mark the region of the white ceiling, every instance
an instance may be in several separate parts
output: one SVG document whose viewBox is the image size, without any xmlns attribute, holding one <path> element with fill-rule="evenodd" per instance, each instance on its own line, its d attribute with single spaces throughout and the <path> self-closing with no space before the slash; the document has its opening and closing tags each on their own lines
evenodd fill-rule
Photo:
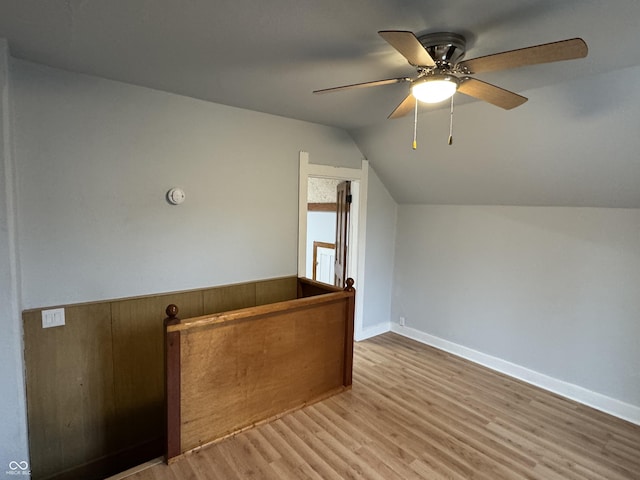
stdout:
<svg viewBox="0 0 640 480">
<path fill-rule="evenodd" d="M 423 203 L 603 206 L 640 208 L 640 170 L 638 128 L 640 120 L 637 86 L 640 62 L 640 2 L 636 0 L 487 0 L 321 0 L 181 0 L 0 0 L 0 36 L 8 39 L 13 57 L 244 108 L 348 129 L 398 202 Z M 420 150 L 411 151 L 412 119 L 385 120 L 408 91 L 404 84 L 313 96 L 312 89 L 414 74 L 413 68 L 376 33 L 383 29 L 411 30 L 417 34 L 438 31 L 453 31 L 467 36 L 467 58 L 579 36 L 585 39 L 590 49 L 588 58 L 477 76 L 529 97 L 531 101 L 509 113 L 485 103 L 462 98 L 457 100 L 454 146 L 446 146 L 449 121 L 447 107 L 423 109 L 419 124 Z M 616 95 L 608 94 L 606 104 L 598 97 L 612 72 L 619 70 Z M 600 131 L 605 141 L 593 138 Z M 617 129 L 627 132 L 617 138 Z"/>
</svg>

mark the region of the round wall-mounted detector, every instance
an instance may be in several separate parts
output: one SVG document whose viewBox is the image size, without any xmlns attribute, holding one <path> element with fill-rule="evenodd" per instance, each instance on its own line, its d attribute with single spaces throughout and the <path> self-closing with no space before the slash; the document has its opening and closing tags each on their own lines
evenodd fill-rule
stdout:
<svg viewBox="0 0 640 480">
<path fill-rule="evenodd" d="M 177 187 L 170 189 L 167 193 L 166 197 L 168 202 L 174 205 L 177 205 L 183 203 L 185 199 L 185 192 L 180 188 Z"/>
</svg>

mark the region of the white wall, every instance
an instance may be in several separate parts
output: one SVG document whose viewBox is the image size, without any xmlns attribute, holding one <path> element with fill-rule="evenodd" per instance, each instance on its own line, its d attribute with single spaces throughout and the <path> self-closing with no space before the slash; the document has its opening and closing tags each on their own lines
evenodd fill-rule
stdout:
<svg viewBox="0 0 640 480">
<path fill-rule="evenodd" d="M 18 174 L 20 252 L 25 308 L 177 290 L 296 274 L 298 151 L 311 151 L 316 163 L 360 165 L 361 154 L 346 133 L 337 129 L 229 107 L 83 75 L 73 74 L 16 60 L 14 70 L 16 89 L 15 145 Z M 185 204 L 170 207 L 163 196 L 171 186 L 181 186 L 186 192 Z"/>
<path fill-rule="evenodd" d="M 405 316 L 409 328 L 506 361 L 633 406 L 640 406 L 640 210 L 542 207 L 424 206 L 401 205 L 399 209 L 396 253 L 393 317 Z"/>
<path fill-rule="evenodd" d="M 0 320 L 0 393 L 0 478 L 10 471 L 9 466 L 10 462 L 28 462 L 27 436 L 22 355 L 22 327 L 19 304 L 20 298 L 16 249 L 16 215 L 14 181 L 14 166 L 11 141 L 11 122 L 10 113 L 11 107 L 8 45 L 4 39 L 0 39 L 0 304 L 3 310 Z M 14 471 L 22 473 L 22 468 Z"/>
<path fill-rule="evenodd" d="M 394 250 L 396 230 L 397 205 L 373 169 L 369 166 L 367 206 L 366 243 L 365 284 L 363 307 L 363 337 L 367 338 L 389 330 L 391 317 L 391 298 L 394 261 Z"/>
<path fill-rule="evenodd" d="M 17 181 L 7 177 L 8 158 L 4 154 L 0 166 L 0 182 L 5 186 L 0 201 L 0 291 L 5 313 L 0 320 L 0 379 L 3 383 L 0 398 L 0 477 L 11 460 L 22 461 L 28 459 L 20 313 L 22 309 L 170 291 L 297 274 L 298 162 L 300 149 L 313 153 L 314 162 L 359 169 L 362 155 L 348 135 L 342 130 L 215 104 L 92 77 L 70 73 L 14 59 L 10 65 L 13 104 L 12 139 Z M 174 185 L 186 189 L 186 203 L 170 207 L 163 196 Z M 12 285 L 21 277 L 22 302 L 11 312 L 11 300 L 19 298 Z M 10 249 L 12 221 L 17 220 L 18 254 Z M 2 81 L 3 132 L 7 130 L 6 83 Z M 17 208 L 10 204 L 10 190 L 17 189 Z M 0 79 L 5 79 L 5 62 L 0 62 Z M 10 265 L 19 265 L 20 270 L 9 276 Z"/>
</svg>

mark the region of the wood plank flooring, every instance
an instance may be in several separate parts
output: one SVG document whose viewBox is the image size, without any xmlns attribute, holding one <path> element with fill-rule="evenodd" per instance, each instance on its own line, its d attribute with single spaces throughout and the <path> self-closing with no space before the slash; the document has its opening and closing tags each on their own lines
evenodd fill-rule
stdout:
<svg viewBox="0 0 640 480">
<path fill-rule="evenodd" d="M 171 465 L 156 465 L 130 476 L 128 480 L 293 479 L 359 479 L 376 480 L 405 479 L 482 479 L 607 480 L 640 479 L 640 427 L 623 421 L 435 349 L 394 334 L 388 333 L 355 345 L 353 389 L 186 456 Z"/>
</svg>

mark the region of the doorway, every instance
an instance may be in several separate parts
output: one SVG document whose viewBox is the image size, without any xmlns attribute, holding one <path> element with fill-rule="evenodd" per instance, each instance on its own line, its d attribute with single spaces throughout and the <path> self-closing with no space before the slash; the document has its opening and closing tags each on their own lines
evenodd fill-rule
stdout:
<svg viewBox="0 0 640 480">
<path fill-rule="evenodd" d="M 342 180 L 309 176 L 307 188 L 307 207 L 306 270 L 305 277 L 334 285 L 333 273 L 329 277 L 327 273 L 328 261 L 332 260 L 331 269 L 332 273 L 334 268 L 335 252 L 329 252 L 329 244 L 335 245 L 336 233 L 336 213 L 337 209 L 336 196 L 336 190 L 338 183 Z"/>
<path fill-rule="evenodd" d="M 354 325 L 354 335 L 356 340 L 362 337 L 362 307 L 363 295 L 365 287 L 364 274 L 366 231 L 366 205 L 368 178 L 368 162 L 363 160 L 360 169 L 344 168 L 313 164 L 309 163 L 309 153 L 300 151 L 299 188 L 299 232 L 298 255 L 298 275 L 308 277 L 307 263 L 312 266 L 312 249 L 308 245 L 308 214 L 309 210 L 308 191 L 309 178 L 319 178 L 343 181 L 347 180 L 351 181 L 351 190 L 352 200 L 350 212 L 349 231 L 349 247 L 347 251 L 347 276 L 354 279 L 356 291 L 356 303 Z"/>
</svg>

